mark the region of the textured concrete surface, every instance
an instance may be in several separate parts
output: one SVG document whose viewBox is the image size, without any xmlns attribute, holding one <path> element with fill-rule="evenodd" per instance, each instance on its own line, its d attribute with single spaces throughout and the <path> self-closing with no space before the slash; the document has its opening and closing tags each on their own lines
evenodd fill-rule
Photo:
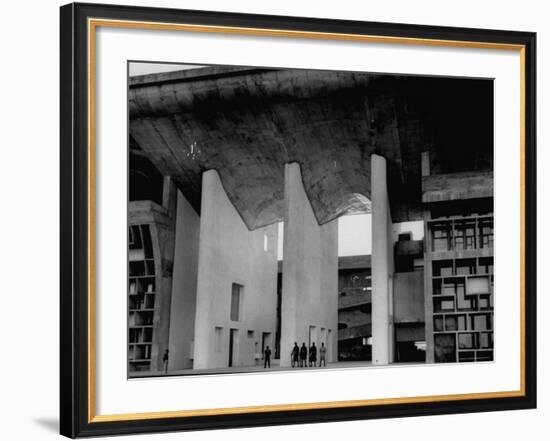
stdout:
<svg viewBox="0 0 550 441">
<path fill-rule="evenodd" d="M 175 232 L 174 265 L 172 291 L 169 339 L 169 370 L 192 368 L 192 346 L 195 321 L 196 295 L 197 282 L 200 218 L 179 191 L 178 193 Z"/>
<path fill-rule="evenodd" d="M 424 323 L 425 319 L 424 302 L 424 271 L 415 271 L 413 272 L 403 272 L 394 274 L 394 323 Z"/>
<path fill-rule="evenodd" d="M 489 198 L 493 197 L 494 178 L 492 172 L 462 172 L 464 173 L 445 174 L 426 176 L 422 178 L 422 202 L 428 203 L 479 198 Z"/>
<path fill-rule="evenodd" d="M 392 217 L 396 221 L 421 219 L 421 152 L 428 149 L 433 174 L 477 170 L 489 170 L 492 165 L 492 121 L 492 83 L 488 81 L 385 76 L 354 72 L 252 69 L 219 67 L 134 77 L 129 81 L 130 142 L 147 155 L 162 174 L 171 176 L 196 211 L 200 212 L 201 172 L 216 168 L 229 198 L 250 230 L 283 220 L 284 164 L 297 161 L 301 167 L 304 187 L 318 222 L 323 224 L 343 214 L 370 211 L 370 155 L 375 152 L 387 158 Z"/>
<path fill-rule="evenodd" d="M 390 283 L 393 272 L 393 250 L 391 220 L 387 187 L 387 160 L 379 155 L 373 155 L 371 159 L 372 199 L 373 203 L 372 218 L 372 323 L 372 363 L 378 365 L 385 365 L 391 362 L 391 349 L 390 320 L 392 299 L 390 294 L 392 290 Z"/>
<path fill-rule="evenodd" d="M 305 342 L 308 347 L 312 341 L 319 347 L 323 341 L 327 349 L 327 361 L 333 361 L 336 355 L 338 300 L 338 251 L 337 220 L 322 225 L 318 225 L 302 184 L 299 164 L 294 163 L 285 165 L 285 202 L 283 278 L 282 289 L 281 366 L 291 366 L 291 352 L 295 342 L 300 346 Z"/>
<path fill-rule="evenodd" d="M 233 366 L 253 365 L 255 348 L 261 349 L 263 333 L 271 333 L 271 342 L 267 342 L 273 349 L 276 325 L 277 291 L 277 251 L 278 229 L 276 224 L 270 226 L 249 231 L 226 195 L 217 172 L 212 170 L 203 173 L 202 210 L 200 220 L 199 264 L 198 271 L 194 350 L 194 367 L 198 369 L 228 366 L 229 352 L 229 329 L 237 329 L 233 353 Z M 230 311 L 232 287 L 233 282 L 243 285 L 239 317 L 238 321 L 231 320 Z M 220 336 L 216 336 L 215 327 L 221 328 Z"/>
</svg>

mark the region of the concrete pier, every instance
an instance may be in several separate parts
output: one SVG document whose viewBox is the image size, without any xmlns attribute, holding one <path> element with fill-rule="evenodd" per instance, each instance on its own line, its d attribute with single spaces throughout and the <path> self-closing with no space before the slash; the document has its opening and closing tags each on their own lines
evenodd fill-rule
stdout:
<svg viewBox="0 0 550 441">
<path fill-rule="evenodd" d="M 313 341 L 318 348 L 323 342 L 327 348 L 327 361 L 336 360 L 338 298 L 337 294 L 338 284 L 338 224 L 335 220 L 320 226 L 318 223 L 304 189 L 300 167 L 297 163 L 285 164 L 285 192 L 283 260 L 281 359 L 281 366 L 291 366 L 291 350 L 295 341 L 300 346 L 304 343 L 309 347 Z"/>
<path fill-rule="evenodd" d="M 170 316 L 169 353 L 169 370 L 186 369 L 191 368 L 193 364 L 192 344 L 195 322 L 195 311 L 199 240 L 200 218 L 182 194 L 178 190 L 177 195 L 177 207 L 173 277 Z"/>
<path fill-rule="evenodd" d="M 387 166 L 385 157 L 374 154 L 371 157 L 371 192 L 372 214 L 372 362 L 376 365 L 386 365 L 392 361 L 392 355 L 391 344 L 392 340 L 391 331 L 391 307 L 392 301 L 391 294 L 393 267 L 393 250 L 391 222 L 387 184 Z"/>
</svg>

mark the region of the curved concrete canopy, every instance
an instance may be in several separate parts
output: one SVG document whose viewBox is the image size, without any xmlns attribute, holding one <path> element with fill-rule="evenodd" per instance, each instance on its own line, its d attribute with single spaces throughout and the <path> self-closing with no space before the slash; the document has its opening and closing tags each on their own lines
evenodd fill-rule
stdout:
<svg viewBox="0 0 550 441">
<path fill-rule="evenodd" d="M 199 211 L 202 172 L 211 168 L 218 171 L 227 194 L 249 228 L 254 229 L 283 219 L 284 163 L 297 162 L 301 165 L 304 188 L 320 225 L 346 213 L 368 212 L 370 208 L 370 154 L 377 153 L 387 157 L 394 220 L 412 220 L 420 217 L 420 152 L 430 149 L 434 168 L 445 169 L 445 161 L 438 161 L 439 156 L 455 167 L 457 163 L 441 153 L 429 124 L 435 118 L 432 99 L 439 91 L 436 80 L 376 75 L 361 73 L 300 70 L 274 70 L 211 67 L 202 69 L 149 75 L 131 78 L 129 97 L 131 139 L 164 175 L 170 175 L 191 204 Z M 473 154 L 478 158 L 492 157 L 492 149 L 477 148 Z"/>
</svg>

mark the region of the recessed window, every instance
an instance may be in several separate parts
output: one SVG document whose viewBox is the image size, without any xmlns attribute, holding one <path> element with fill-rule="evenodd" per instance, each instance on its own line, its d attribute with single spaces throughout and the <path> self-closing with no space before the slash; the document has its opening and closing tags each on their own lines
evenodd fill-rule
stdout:
<svg viewBox="0 0 550 441">
<path fill-rule="evenodd" d="M 479 234 L 479 239 L 481 248 L 493 248 L 493 218 L 486 218 L 484 219 L 480 219 L 478 224 Z"/>
<path fill-rule="evenodd" d="M 434 298 L 434 312 L 439 312 L 454 311 L 455 307 L 455 303 L 454 299 L 450 298 L 443 298 L 445 299 L 438 298 Z"/>
<path fill-rule="evenodd" d="M 448 331 L 456 331 L 457 329 L 457 317 L 455 316 L 446 316 L 445 319 L 445 330 Z"/>
<path fill-rule="evenodd" d="M 485 274 L 492 274 L 493 272 L 493 260 L 492 256 L 487 258 L 480 258 L 479 261 L 479 272 Z"/>
<path fill-rule="evenodd" d="M 459 275 L 468 275 L 475 274 L 476 272 L 476 260 L 474 259 L 462 259 L 456 261 L 456 274 Z"/>
<path fill-rule="evenodd" d="M 443 331 L 443 316 L 434 316 L 434 331 L 438 332 Z"/>
<path fill-rule="evenodd" d="M 233 283 L 232 286 L 231 299 L 230 316 L 230 320 L 235 321 L 239 321 L 240 317 L 240 312 L 242 297 L 243 286 L 237 283 Z"/>
<path fill-rule="evenodd" d="M 453 274 L 453 264 L 452 260 L 444 260 L 440 261 L 434 261 L 433 264 L 433 276 L 435 277 L 446 276 L 452 276 Z"/>
<path fill-rule="evenodd" d="M 488 277 L 473 277 L 468 279 L 467 290 L 468 294 L 489 293 L 490 291 L 489 285 L 489 281 Z"/>
<path fill-rule="evenodd" d="M 214 333 L 215 339 L 215 343 L 214 348 L 215 352 L 221 352 L 222 347 L 222 343 L 223 327 L 215 327 L 215 331 Z"/>
<path fill-rule="evenodd" d="M 454 230 L 455 250 L 465 250 L 472 249 L 476 248 L 475 231 L 475 222 L 471 221 L 456 221 L 454 225 Z"/>
<path fill-rule="evenodd" d="M 474 336 L 477 334 L 469 333 L 462 333 L 458 335 L 459 349 L 470 349 L 475 348 L 475 341 Z"/>
<path fill-rule="evenodd" d="M 432 251 L 447 251 L 451 249 L 451 228 L 450 223 L 446 222 L 432 224 L 431 228 L 432 236 Z"/>
</svg>

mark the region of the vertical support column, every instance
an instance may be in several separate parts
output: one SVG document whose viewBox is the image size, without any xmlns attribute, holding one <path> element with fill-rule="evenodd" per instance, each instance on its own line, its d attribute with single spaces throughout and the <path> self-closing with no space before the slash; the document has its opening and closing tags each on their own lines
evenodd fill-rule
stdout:
<svg viewBox="0 0 550 441">
<path fill-rule="evenodd" d="M 200 220 L 199 216 L 183 195 L 177 190 L 177 199 L 174 259 L 172 285 L 171 314 L 169 336 L 169 367 L 169 371 L 192 368 L 193 355 L 191 343 L 194 339 L 195 314 L 197 285 L 198 255 Z"/>
<path fill-rule="evenodd" d="M 393 255 L 391 247 L 392 242 L 391 219 L 387 186 L 387 174 L 386 159 L 374 153 L 371 157 L 371 190 L 372 212 L 372 362 L 376 365 L 385 365 L 391 362 L 390 303 L 391 299 L 390 290 L 390 278 L 393 272 Z"/>
<path fill-rule="evenodd" d="M 426 352 L 426 363 L 434 363 L 434 346 L 433 323 L 433 305 L 432 301 L 433 285 L 432 273 L 433 269 L 432 264 L 432 251 L 431 233 L 428 222 L 431 216 L 430 210 L 425 208 L 423 213 L 424 223 L 424 296 L 425 318 L 425 330 Z M 421 167 L 422 177 L 430 176 L 430 162 L 429 151 L 425 151 L 421 153 Z"/>
<path fill-rule="evenodd" d="M 428 221 L 430 216 L 427 210 L 424 215 L 424 296 L 425 318 L 426 359 L 426 363 L 434 363 L 435 359 L 434 348 L 433 319 L 433 305 L 432 301 L 433 285 L 433 281 L 432 277 L 433 273 L 432 256 L 432 248 L 431 233 Z"/>
<path fill-rule="evenodd" d="M 217 176 L 215 171 L 210 170 L 203 173 L 202 178 L 201 209 L 200 221 L 197 287 L 194 338 L 194 354 L 193 367 L 196 369 L 212 367 L 214 361 L 212 357 L 214 342 L 212 315 L 212 300 L 210 294 L 212 287 L 212 279 L 209 275 L 211 266 L 209 262 L 216 247 L 212 244 L 219 239 L 216 233 L 216 205 L 217 201 L 215 197 Z"/>
<path fill-rule="evenodd" d="M 300 346 L 305 342 L 307 347 L 309 340 L 309 326 L 315 327 L 316 332 L 322 329 L 332 330 L 331 336 L 333 340 L 337 329 L 337 300 L 338 254 L 337 220 L 319 226 L 304 188 L 299 163 L 285 164 L 285 195 L 282 296 L 281 307 L 281 349 L 280 360 L 281 366 L 291 366 L 291 352 L 295 342 Z M 321 343 L 316 340 L 316 347 Z M 331 350 L 336 353 L 335 347 Z M 327 344 L 334 346 L 332 342 Z"/>
<path fill-rule="evenodd" d="M 157 298 L 155 302 L 157 311 L 154 321 L 153 344 L 151 356 L 153 370 L 162 371 L 164 367 L 163 356 L 165 350 L 169 348 L 169 334 L 171 318 L 171 306 L 173 275 L 173 266 L 175 246 L 175 227 L 177 199 L 177 190 L 174 183 L 169 176 L 165 176 L 163 182 L 163 206 L 169 210 L 164 222 L 156 222 L 150 226 L 152 232 L 158 242 L 158 253 L 155 258 L 159 260 L 155 265 Z"/>
<path fill-rule="evenodd" d="M 302 184 L 299 164 L 294 163 L 285 165 L 284 196 L 285 200 L 284 219 L 282 285 L 281 318 L 281 343 L 280 366 L 291 366 L 291 352 L 295 341 L 300 347 L 303 341 L 307 341 L 305 329 L 309 329 L 309 323 L 303 323 L 299 333 L 298 324 L 298 294 L 302 287 L 302 280 L 306 275 L 301 273 L 300 263 L 304 257 L 304 242 L 298 239 L 305 228 L 305 219 L 303 213 L 302 200 L 305 195 Z M 304 195 L 300 195 L 300 189 Z"/>
<path fill-rule="evenodd" d="M 331 351 L 326 354 L 326 362 L 337 362 L 337 352 L 338 294 L 338 221 L 337 219 L 320 226 L 321 256 L 320 278 L 321 282 L 320 290 L 321 294 L 320 312 L 322 320 L 320 323 L 322 328 L 325 328 L 324 340 L 320 339 L 316 344 L 319 348 L 323 342 L 326 347 L 330 347 Z"/>
</svg>

